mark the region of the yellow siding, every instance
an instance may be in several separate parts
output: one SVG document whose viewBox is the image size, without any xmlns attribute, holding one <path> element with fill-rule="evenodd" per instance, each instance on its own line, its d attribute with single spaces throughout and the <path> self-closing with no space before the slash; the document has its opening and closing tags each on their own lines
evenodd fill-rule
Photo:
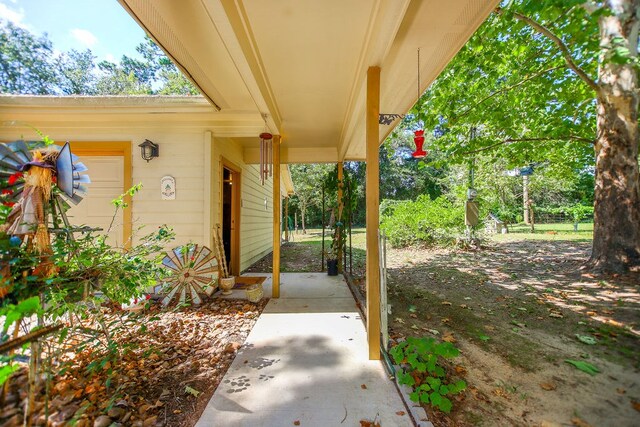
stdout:
<svg viewBox="0 0 640 427">
<path fill-rule="evenodd" d="M 133 198 L 132 213 L 134 241 L 140 236 L 151 232 L 164 224 L 171 226 L 176 234 L 175 245 L 191 242 L 211 245 L 212 229 L 220 221 L 220 170 L 222 156 L 241 170 L 240 270 L 244 270 L 272 250 L 272 182 L 270 178 L 263 187 L 258 180 L 258 166 L 245 164 L 243 160 L 243 147 L 232 139 L 213 137 L 207 126 L 176 126 L 160 121 L 140 126 L 112 122 L 76 127 L 65 126 L 53 127 L 41 124 L 34 117 L 33 126 L 56 141 L 71 141 L 73 150 L 73 141 L 94 141 L 98 145 L 103 141 L 129 141 L 132 147 L 132 184 L 142 183 L 144 188 Z M 35 140 L 41 139 L 33 129 L 2 126 L 0 130 L 0 140 L 9 141 L 18 139 Z M 160 181 L 164 175 L 172 175 L 176 180 L 176 200 L 161 200 Z M 139 145 L 145 138 L 159 144 L 160 156 L 148 162 L 141 159 Z M 285 195 L 285 186 L 281 183 L 281 194 Z"/>
<path fill-rule="evenodd" d="M 212 195 L 212 226 L 220 222 L 220 176 L 221 156 L 241 168 L 241 183 L 240 254 L 240 270 L 242 271 L 267 254 L 272 250 L 272 237 L 271 230 L 273 206 L 272 195 L 272 179 L 267 180 L 263 187 L 259 182 L 259 167 L 255 165 L 248 165 L 243 162 L 243 151 L 241 146 L 232 140 L 225 138 L 213 138 L 211 183 Z M 267 203 L 265 208 L 265 198 Z"/>
</svg>

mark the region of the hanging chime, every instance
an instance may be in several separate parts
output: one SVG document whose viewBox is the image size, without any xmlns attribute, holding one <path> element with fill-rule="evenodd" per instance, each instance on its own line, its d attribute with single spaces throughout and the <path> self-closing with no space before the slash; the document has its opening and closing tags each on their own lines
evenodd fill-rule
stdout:
<svg viewBox="0 0 640 427">
<path fill-rule="evenodd" d="M 426 157 L 426 155 L 429 153 L 423 150 L 424 139 L 424 129 L 419 129 L 414 132 L 414 141 L 416 148 L 414 152 L 413 152 L 411 157 L 419 159 Z M 417 99 L 419 100 L 421 95 L 420 86 L 420 47 L 417 50 Z"/>
<path fill-rule="evenodd" d="M 260 181 L 262 186 L 268 178 L 272 176 L 272 163 L 273 157 L 272 142 L 273 134 L 266 132 L 264 132 L 259 135 L 260 139 Z"/>
</svg>

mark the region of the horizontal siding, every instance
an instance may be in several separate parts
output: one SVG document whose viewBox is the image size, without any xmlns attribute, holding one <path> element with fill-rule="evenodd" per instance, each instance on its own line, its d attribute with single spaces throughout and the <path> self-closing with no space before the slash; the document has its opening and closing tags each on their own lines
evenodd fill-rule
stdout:
<svg viewBox="0 0 640 427">
<path fill-rule="evenodd" d="M 152 126 L 138 126 L 134 123 L 105 122 L 98 126 L 89 126 L 61 129 L 51 129 L 35 120 L 30 124 L 56 141 L 71 141 L 73 151 L 73 141 L 94 141 L 97 146 L 103 141 L 130 141 L 132 150 L 132 184 L 142 183 L 143 187 L 133 198 L 132 211 L 134 242 L 139 241 L 140 237 L 156 230 L 158 226 L 165 224 L 171 226 L 176 233 L 176 239 L 173 245 L 183 244 L 190 241 L 201 244 L 205 233 L 203 228 L 204 210 L 204 154 L 203 137 L 205 130 L 191 127 L 177 128 L 172 124 L 159 121 Z M 176 178 L 176 200 L 168 201 L 161 200 L 160 181 L 165 174 Z M 147 162 L 141 158 L 138 144 L 142 143 L 146 138 L 159 145 L 159 157 Z M 8 127 L 2 127 L 0 131 L 0 138 L 5 140 L 26 139 L 34 140 L 40 138 L 35 132 L 31 133 L 16 131 Z M 143 230 L 136 230 L 144 224 Z"/>
</svg>

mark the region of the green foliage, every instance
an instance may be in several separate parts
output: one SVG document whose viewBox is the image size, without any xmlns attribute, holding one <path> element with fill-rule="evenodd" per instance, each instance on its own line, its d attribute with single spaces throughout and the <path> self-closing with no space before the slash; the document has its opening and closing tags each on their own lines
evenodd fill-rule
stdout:
<svg viewBox="0 0 640 427">
<path fill-rule="evenodd" d="M 397 201 L 393 202 L 383 201 L 381 228 L 386 233 L 390 243 L 395 247 L 422 243 L 427 244 L 439 244 L 446 245 L 453 244 L 464 231 L 464 207 L 460 204 L 453 203 L 447 198 L 442 196 L 433 200 L 425 195 L 421 195 L 414 201 Z"/>
<path fill-rule="evenodd" d="M 25 29 L 19 27 L 10 22 L 6 22 L 3 26 L 0 22 L 0 92 L 5 93 L 22 94 L 26 93 L 43 95 L 53 93 L 56 83 L 56 75 L 51 66 L 50 59 L 53 54 L 53 47 L 51 41 L 45 36 L 37 36 Z"/>
<path fill-rule="evenodd" d="M 448 380 L 445 368 L 441 361 L 459 356 L 459 350 L 452 344 L 448 342 L 438 342 L 432 338 L 423 338 L 409 337 L 404 341 L 398 344 L 390 350 L 390 354 L 396 364 L 401 365 L 401 371 L 396 374 L 399 383 L 412 387 L 413 391 L 410 395 L 411 400 L 433 406 L 448 414 L 452 408 L 452 402 L 447 396 L 459 393 L 466 389 L 466 383 L 462 380 L 452 382 Z"/>
<path fill-rule="evenodd" d="M 290 166 L 290 170 L 296 193 L 291 198 L 290 211 L 298 210 L 299 214 L 300 228 L 305 230 L 308 224 L 321 224 L 322 210 L 322 191 L 324 180 L 334 166 L 326 164 L 294 164 Z M 337 203 L 332 202 L 335 207 Z"/>
<path fill-rule="evenodd" d="M 586 373 L 592 376 L 594 376 L 598 373 L 601 371 L 596 367 L 588 362 L 572 360 L 568 358 L 565 362 Z"/>
<path fill-rule="evenodd" d="M 4 324 L 2 330 L 3 334 L 7 332 L 12 324 L 32 315 L 42 313 L 42 308 L 40 303 L 40 299 L 38 296 L 34 296 L 21 301 L 16 304 L 8 304 L 0 308 L 0 317 L 4 316 L 5 318 Z"/>
<path fill-rule="evenodd" d="M 54 55 L 54 47 L 46 35 L 38 36 L 9 22 L 5 23 L 0 22 L 0 92 L 15 94 L 68 95 L 131 95 L 150 94 L 173 95 L 198 95 L 199 91 L 164 54 L 151 38 L 147 37 L 136 48 L 142 59 L 123 56 L 119 63 L 104 61 L 96 64 L 96 58 L 90 50 L 81 51 L 73 50 Z"/>
</svg>

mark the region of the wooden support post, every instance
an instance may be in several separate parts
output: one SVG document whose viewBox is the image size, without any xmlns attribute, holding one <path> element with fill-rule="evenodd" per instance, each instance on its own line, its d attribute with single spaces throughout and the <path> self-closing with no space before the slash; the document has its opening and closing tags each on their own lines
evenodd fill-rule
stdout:
<svg viewBox="0 0 640 427">
<path fill-rule="evenodd" d="M 380 266 L 378 235 L 379 231 L 379 129 L 380 95 L 380 67 L 369 67 L 367 74 L 366 116 L 366 310 L 369 360 L 380 360 Z"/>
<path fill-rule="evenodd" d="M 338 242 L 343 240 L 341 238 L 344 233 L 343 208 L 344 208 L 343 199 L 343 162 L 337 162 L 337 170 L 338 188 L 337 192 L 338 206 L 338 210 L 337 221 L 343 225 L 338 228 L 339 238 Z M 338 261 L 338 270 L 341 274 L 343 270 L 343 261 L 342 257 L 343 249 L 342 244 L 338 249 L 337 257 Z"/>
<path fill-rule="evenodd" d="M 273 151 L 272 155 L 273 163 L 273 244 L 272 279 L 272 298 L 279 298 L 280 294 L 280 255 L 281 233 L 280 190 L 280 135 L 274 135 L 273 140 Z"/>
</svg>

